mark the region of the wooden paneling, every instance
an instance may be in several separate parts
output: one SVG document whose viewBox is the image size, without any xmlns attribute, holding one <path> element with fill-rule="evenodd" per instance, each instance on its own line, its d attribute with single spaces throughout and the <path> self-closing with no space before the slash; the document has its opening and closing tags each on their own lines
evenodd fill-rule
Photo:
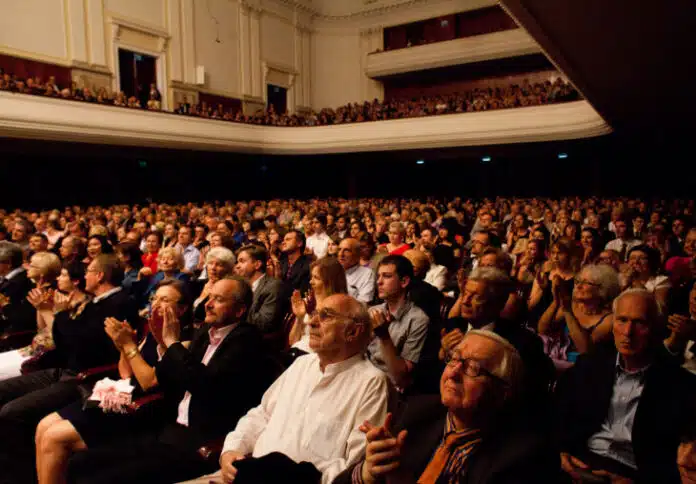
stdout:
<svg viewBox="0 0 696 484">
<path fill-rule="evenodd" d="M 201 92 L 199 95 L 199 102 L 202 104 L 204 101 L 209 106 L 216 110 L 218 105 L 222 104 L 225 110 L 225 111 L 229 110 L 234 113 L 242 110 L 242 102 L 238 99 L 232 98 L 209 94 Z"/>
<path fill-rule="evenodd" d="M 50 76 L 55 76 L 57 85 L 62 88 L 70 87 L 71 81 L 71 69 L 67 67 L 31 60 L 0 54 L 0 67 L 4 69 L 6 73 L 14 74 L 19 78 L 35 77 L 39 76 L 43 82 L 47 81 Z"/>
</svg>

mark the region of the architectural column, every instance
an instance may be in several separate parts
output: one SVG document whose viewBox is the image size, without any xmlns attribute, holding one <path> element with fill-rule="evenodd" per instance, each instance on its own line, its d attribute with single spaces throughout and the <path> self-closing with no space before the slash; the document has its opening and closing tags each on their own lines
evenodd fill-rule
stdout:
<svg viewBox="0 0 696 484">
<path fill-rule="evenodd" d="M 183 52 L 183 82 L 190 84 L 195 84 L 196 78 L 195 40 L 194 0 L 181 0 L 181 44 Z"/>
<path fill-rule="evenodd" d="M 239 66 L 239 87 L 242 96 L 252 96 L 251 67 L 251 50 L 250 27 L 250 10 L 247 4 L 240 2 L 239 4 L 238 19 L 239 25 L 238 32 L 240 61 Z"/>
<path fill-rule="evenodd" d="M 255 98 L 264 98 L 265 94 L 264 78 L 262 69 L 261 58 L 261 37 L 260 18 L 262 11 L 259 7 L 250 6 L 250 26 L 249 30 L 250 34 L 250 61 L 251 83 L 251 95 Z"/>
<path fill-rule="evenodd" d="M 362 98 L 371 100 L 376 98 L 382 100 L 384 97 L 384 90 L 383 83 L 368 77 L 365 73 L 367 66 L 367 56 L 372 52 L 379 50 L 383 50 L 383 27 L 375 27 L 362 30 L 360 32 L 361 68 L 361 90 Z"/>
</svg>

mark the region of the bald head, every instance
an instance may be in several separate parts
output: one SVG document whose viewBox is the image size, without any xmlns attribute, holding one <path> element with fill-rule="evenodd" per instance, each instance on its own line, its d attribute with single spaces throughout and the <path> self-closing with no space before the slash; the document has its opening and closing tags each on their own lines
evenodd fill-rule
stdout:
<svg viewBox="0 0 696 484">
<path fill-rule="evenodd" d="M 350 296 L 343 294 L 336 294 L 326 298 L 320 302 L 310 324 L 310 346 L 324 363 L 335 363 L 349 358 L 364 351 L 371 340 L 371 333 L 370 318 L 366 306 Z"/>
<path fill-rule="evenodd" d="M 346 238 L 341 241 L 339 245 L 338 256 L 338 260 L 342 267 L 347 270 L 357 265 L 360 259 L 360 245 L 359 241 L 353 238 Z"/>
</svg>

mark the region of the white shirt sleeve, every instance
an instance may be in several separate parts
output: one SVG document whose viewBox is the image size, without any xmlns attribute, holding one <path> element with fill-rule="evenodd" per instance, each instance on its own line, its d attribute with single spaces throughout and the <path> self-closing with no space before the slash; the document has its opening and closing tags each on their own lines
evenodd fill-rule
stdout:
<svg viewBox="0 0 696 484">
<path fill-rule="evenodd" d="M 345 458 L 335 458 L 321 463 L 318 469 L 322 474 L 321 484 L 331 484 L 336 476 L 355 463 L 364 455 L 366 448 L 365 434 L 358 429 L 359 425 L 366 420 L 375 425 L 380 425 L 384 423 L 387 414 L 388 382 L 387 378 L 376 378 L 370 382 L 364 394 L 365 398 L 358 406 L 358 410 L 355 417 L 355 426 L 349 435 L 346 444 Z"/>
<path fill-rule="evenodd" d="M 373 271 L 369 269 L 369 273 L 361 282 L 360 287 L 358 287 L 358 293 L 356 299 L 361 302 L 369 304 L 374 299 L 375 285 L 375 276 Z"/>
<path fill-rule="evenodd" d="M 222 453 L 229 451 L 234 451 L 246 455 L 252 454 L 257 440 L 266 427 L 269 421 L 275 407 L 285 376 L 288 372 L 286 371 L 278 378 L 264 394 L 260 403 L 257 407 L 253 408 L 244 416 L 240 418 L 235 429 L 227 435 L 223 447 Z"/>
</svg>

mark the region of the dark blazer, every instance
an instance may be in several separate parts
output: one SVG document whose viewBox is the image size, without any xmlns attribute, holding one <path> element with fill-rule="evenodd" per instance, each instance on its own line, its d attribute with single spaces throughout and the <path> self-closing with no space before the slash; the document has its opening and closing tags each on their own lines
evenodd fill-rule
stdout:
<svg viewBox="0 0 696 484">
<path fill-rule="evenodd" d="M 247 316 L 247 321 L 258 328 L 263 333 L 272 333 L 280 330 L 289 302 L 286 286 L 279 280 L 265 275 L 254 292 L 253 302 Z"/>
<path fill-rule="evenodd" d="M 303 296 L 310 288 L 309 282 L 310 278 L 310 268 L 312 261 L 312 257 L 302 254 L 292 266 L 289 277 L 286 277 L 288 270 L 288 261 L 287 257 L 282 257 L 280 261 L 281 279 L 293 290 L 299 290 Z"/>
<path fill-rule="evenodd" d="M 682 432 L 693 417 L 693 404 L 695 392 L 695 377 L 681 367 L 664 352 L 660 351 L 652 365 L 646 370 L 644 388 L 639 401 L 632 431 L 632 441 L 638 472 L 638 483 L 680 483 L 676 462 L 677 449 Z M 573 455 L 587 454 L 587 441 L 594 434 L 599 431 L 608 414 L 616 372 L 617 350 L 611 343 L 597 347 L 594 351 L 580 357 L 572 368 L 568 370 L 558 382 L 555 394 L 556 399 L 555 438 L 560 449 Z"/>
<path fill-rule="evenodd" d="M 214 354 L 208 365 L 203 365 L 202 360 L 209 345 L 208 326 L 204 325 L 196 333 L 189 349 L 178 343 L 170 346 L 156 368 L 157 379 L 168 400 L 178 405 L 187 390 L 191 394 L 189 413 L 189 428 L 200 441 L 199 445 L 214 438 L 224 435 L 235 428 L 238 419 L 260 402 L 261 397 L 275 376 L 268 362 L 261 335 L 257 328 L 245 323 L 240 323 L 227 335 Z"/>
<path fill-rule="evenodd" d="M 118 362 L 120 354 L 104 329 L 104 322 L 107 317 L 113 317 L 121 321 L 128 321 L 134 329 L 138 329 L 139 319 L 135 302 L 126 291 L 122 290 L 96 302 L 90 301 L 79 316 L 73 319 L 64 311 L 57 314 L 53 325 L 53 337 L 56 345 L 55 352 L 59 367 L 78 372 L 91 368 Z"/>
<path fill-rule="evenodd" d="M 0 293 L 9 299 L 9 304 L 0 310 L 0 332 L 9 331 L 20 331 L 34 329 L 36 328 L 36 312 L 33 306 L 26 300 L 27 293 L 35 286 L 28 277 L 26 271 L 22 270 L 11 279 L 4 279 L 0 285 Z"/>
<path fill-rule="evenodd" d="M 501 420 L 498 430 L 493 430 L 483 435 L 481 445 L 469 459 L 464 475 L 460 476 L 460 483 L 473 484 L 533 484 L 558 482 L 556 477 L 560 466 L 560 457 L 552 448 L 543 432 L 512 424 L 517 420 L 525 421 L 519 417 Z M 440 404 L 440 395 L 422 395 L 410 398 L 397 412 L 394 427 L 394 433 L 407 429 L 408 435 L 401 453 L 400 467 L 386 479 L 387 484 L 415 484 L 427 466 L 443 437 L 446 414 L 446 409 Z M 334 480 L 334 484 L 350 484 L 354 465 L 342 473 Z M 355 465 L 361 465 L 362 461 Z"/>
</svg>

